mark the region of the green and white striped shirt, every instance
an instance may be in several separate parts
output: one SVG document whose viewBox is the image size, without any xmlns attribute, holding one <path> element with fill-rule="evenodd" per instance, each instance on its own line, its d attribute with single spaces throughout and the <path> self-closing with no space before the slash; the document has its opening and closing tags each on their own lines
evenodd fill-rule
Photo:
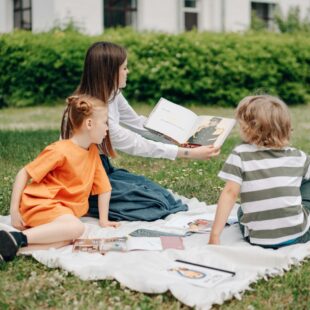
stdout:
<svg viewBox="0 0 310 310">
<path fill-rule="evenodd" d="M 236 147 L 229 156 L 218 176 L 223 179 L 233 181 L 241 185 L 241 190 L 240 194 L 241 202 L 241 207 L 244 214 L 240 221 L 245 227 L 245 237 L 249 237 L 251 243 L 263 245 L 276 245 L 296 238 L 305 234 L 309 228 L 310 218 L 309 212 L 302 206 L 302 202 L 300 190 L 302 179 L 310 179 L 310 157 L 303 152 L 294 148 L 288 147 L 280 149 L 271 149 L 248 144 L 243 144 Z"/>
</svg>

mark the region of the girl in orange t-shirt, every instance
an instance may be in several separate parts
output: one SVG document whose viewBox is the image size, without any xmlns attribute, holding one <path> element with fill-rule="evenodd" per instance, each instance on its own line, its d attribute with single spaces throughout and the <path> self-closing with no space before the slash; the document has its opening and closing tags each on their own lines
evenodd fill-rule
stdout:
<svg viewBox="0 0 310 310">
<path fill-rule="evenodd" d="M 0 260 L 10 261 L 14 258 L 19 248 L 31 245 L 31 248 L 54 247 L 59 247 L 69 243 L 83 234 L 85 225 L 78 219 L 88 212 L 88 198 L 90 194 L 98 195 L 99 211 L 100 215 L 99 220 L 100 225 L 104 227 L 111 226 L 116 228 L 119 224 L 108 220 L 108 215 L 111 186 L 100 159 L 97 144 L 101 144 L 107 133 L 108 128 L 107 124 L 108 114 L 107 106 L 100 100 L 86 95 L 70 96 L 67 100 L 67 107 L 62 118 L 67 120 L 67 139 L 55 142 L 45 148 L 36 159 L 27 165 L 18 172 L 13 188 L 10 208 L 12 225 L 23 232 L 14 232 L 0 231 Z"/>
</svg>

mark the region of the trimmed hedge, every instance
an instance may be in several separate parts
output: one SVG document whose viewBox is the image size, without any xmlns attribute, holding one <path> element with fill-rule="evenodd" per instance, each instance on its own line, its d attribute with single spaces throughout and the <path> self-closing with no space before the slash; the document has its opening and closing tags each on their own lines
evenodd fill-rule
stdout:
<svg viewBox="0 0 310 310">
<path fill-rule="evenodd" d="M 228 105 L 236 105 L 241 98 L 254 92 L 266 92 L 279 96 L 289 104 L 309 102 L 310 94 L 310 41 L 306 34 L 289 35 L 266 33 L 230 34 L 217 34 L 192 32 L 176 35 L 149 33 L 137 33 L 127 29 L 110 30 L 100 36 L 90 37 L 74 32 L 66 32 L 56 31 L 48 33 L 34 34 L 26 32 L 17 32 L 0 36 L 0 106 L 25 106 L 45 103 L 64 98 L 73 92 L 79 82 L 83 65 L 84 56 L 88 47 L 94 42 L 100 40 L 112 41 L 128 48 L 130 73 L 125 93 L 129 100 L 155 102 L 162 96 L 179 103 L 194 103 Z"/>
</svg>

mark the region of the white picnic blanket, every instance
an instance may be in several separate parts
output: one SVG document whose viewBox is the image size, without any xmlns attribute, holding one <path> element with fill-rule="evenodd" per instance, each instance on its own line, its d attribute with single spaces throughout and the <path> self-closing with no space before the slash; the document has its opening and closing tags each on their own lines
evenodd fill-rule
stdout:
<svg viewBox="0 0 310 310">
<path fill-rule="evenodd" d="M 232 297 L 241 298 L 241 293 L 250 288 L 250 284 L 268 276 L 281 275 L 293 265 L 298 264 L 310 255 L 310 243 L 289 246 L 278 250 L 266 249 L 250 245 L 243 241 L 238 224 L 225 228 L 221 239 L 223 243 L 219 246 L 212 246 L 208 245 L 209 234 L 194 234 L 183 239 L 185 250 L 178 250 L 170 249 L 162 251 L 133 251 L 124 253 L 110 252 L 105 255 L 85 253 L 72 253 L 72 246 L 67 246 L 60 249 L 41 250 L 33 252 L 32 256 L 38 261 L 51 268 L 62 268 L 84 280 L 115 279 L 128 288 L 141 292 L 150 293 L 163 293 L 169 290 L 179 300 L 189 306 L 195 306 L 199 309 L 209 309 L 214 304 L 221 304 Z M 214 214 L 216 205 L 209 206 L 195 199 L 180 198 L 189 205 L 189 211 L 170 215 L 164 220 L 159 220 L 152 222 L 122 222 L 119 229 L 103 229 L 98 226 L 98 220 L 91 218 L 82 219 L 88 225 L 83 238 L 124 236 L 137 229 L 142 228 L 169 231 L 166 224 L 170 219 L 207 213 Z M 167 271 L 172 262 L 177 259 L 183 260 L 236 272 L 235 276 L 225 280 L 210 289 L 190 284 L 180 278 L 172 277 Z M 0 228 L 11 229 L 9 216 L 0 216 Z"/>
</svg>

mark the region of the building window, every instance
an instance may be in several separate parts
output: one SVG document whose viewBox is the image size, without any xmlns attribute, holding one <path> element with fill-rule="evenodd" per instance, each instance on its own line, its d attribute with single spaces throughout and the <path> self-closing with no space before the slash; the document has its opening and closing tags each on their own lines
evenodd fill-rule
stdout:
<svg viewBox="0 0 310 310">
<path fill-rule="evenodd" d="M 274 12 L 277 4 L 273 3 L 253 2 L 251 2 L 252 19 L 253 18 L 259 18 L 264 24 L 266 28 L 271 30 L 274 29 Z"/>
<path fill-rule="evenodd" d="M 187 8 L 196 8 L 197 6 L 197 1 L 195 0 L 184 0 L 184 7 Z"/>
<path fill-rule="evenodd" d="M 183 6 L 183 10 L 184 28 L 185 31 L 189 31 L 195 28 L 198 29 L 198 9 L 199 11 L 198 4 L 198 0 L 184 0 Z"/>
<path fill-rule="evenodd" d="M 29 30 L 33 29 L 32 28 L 32 5 L 31 0 L 14 0 L 14 28 Z"/>
<path fill-rule="evenodd" d="M 137 7 L 137 0 L 104 0 L 104 26 L 105 28 L 121 26 L 123 27 L 127 26 L 131 26 L 136 27 Z"/>
</svg>

